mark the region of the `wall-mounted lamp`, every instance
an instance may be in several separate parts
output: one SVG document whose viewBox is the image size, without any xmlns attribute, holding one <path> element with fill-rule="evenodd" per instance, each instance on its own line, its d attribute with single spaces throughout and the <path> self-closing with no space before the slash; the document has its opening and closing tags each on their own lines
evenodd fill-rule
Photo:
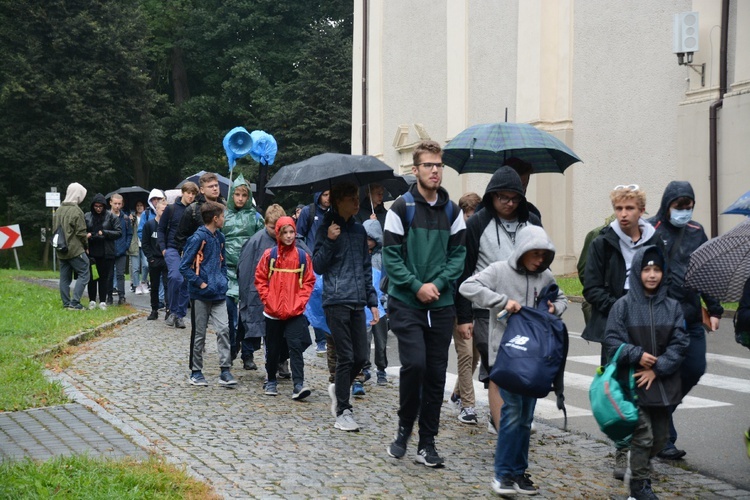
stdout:
<svg viewBox="0 0 750 500">
<path fill-rule="evenodd" d="M 701 77 L 701 87 L 705 86 L 705 63 L 699 64 L 692 64 L 693 58 L 693 54 L 699 50 L 699 12 L 685 12 L 674 15 L 673 46 L 673 51 L 677 56 L 679 65 L 686 65 L 698 73 Z"/>
</svg>

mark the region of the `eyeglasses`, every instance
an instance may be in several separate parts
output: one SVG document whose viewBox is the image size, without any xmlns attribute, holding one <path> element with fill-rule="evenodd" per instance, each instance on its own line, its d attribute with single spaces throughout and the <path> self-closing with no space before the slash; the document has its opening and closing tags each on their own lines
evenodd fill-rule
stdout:
<svg viewBox="0 0 750 500">
<path fill-rule="evenodd" d="M 512 202 L 514 205 L 518 205 L 522 201 L 522 197 L 518 196 L 510 197 L 504 195 L 496 194 L 496 199 L 502 204 L 508 204 Z"/>
<path fill-rule="evenodd" d="M 424 163 L 417 164 L 417 166 L 421 166 L 429 170 L 431 170 L 434 168 L 442 169 L 445 165 L 442 163 L 422 162 Z"/>
<path fill-rule="evenodd" d="M 632 184 L 628 185 L 618 185 L 614 187 L 614 190 L 627 189 L 625 190 L 635 191 L 639 191 L 639 185 L 635 184 Z"/>
</svg>

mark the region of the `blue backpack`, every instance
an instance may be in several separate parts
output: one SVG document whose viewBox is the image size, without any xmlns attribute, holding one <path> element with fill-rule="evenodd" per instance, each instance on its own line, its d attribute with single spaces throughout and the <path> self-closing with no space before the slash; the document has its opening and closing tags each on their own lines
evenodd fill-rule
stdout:
<svg viewBox="0 0 750 500">
<path fill-rule="evenodd" d="M 566 326 L 560 318 L 548 312 L 547 301 L 555 301 L 560 290 L 556 284 L 552 284 L 542 290 L 534 307 L 522 307 L 520 311 L 510 315 L 495 361 L 490 373 L 490 379 L 500 387 L 513 393 L 528 397 L 544 398 L 554 389 L 557 399 L 557 407 L 564 412 L 567 421 L 563 392 L 564 388 L 563 377 L 567 355 L 569 338 Z"/>
</svg>

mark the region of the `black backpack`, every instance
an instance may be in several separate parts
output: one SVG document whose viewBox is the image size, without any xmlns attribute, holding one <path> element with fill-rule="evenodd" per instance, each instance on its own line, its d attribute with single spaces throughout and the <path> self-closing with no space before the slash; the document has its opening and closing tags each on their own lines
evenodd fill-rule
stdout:
<svg viewBox="0 0 750 500">
<path fill-rule="evenodd" d="M 56 230 L 53 235 L 52 242 L 52 247 L 59 252 L 63 253 L 67 253 L 68 249 L 66 240 L 62 225 L 61 223 Z"/>
</svg>

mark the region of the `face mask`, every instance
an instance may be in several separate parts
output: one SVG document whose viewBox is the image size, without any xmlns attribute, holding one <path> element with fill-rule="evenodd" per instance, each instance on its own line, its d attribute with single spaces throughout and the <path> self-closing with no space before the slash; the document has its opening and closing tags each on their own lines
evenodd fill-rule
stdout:
<svg viewBox="0 0 750 500">
<path fill-rule="evenodd" d="M 679 210 L 672 208 L 670 212 L 670 220 L 671 224 L 677 227 L 683 227 L 692 219 L 693 209 L 683 210 Z"/>
</svg>

